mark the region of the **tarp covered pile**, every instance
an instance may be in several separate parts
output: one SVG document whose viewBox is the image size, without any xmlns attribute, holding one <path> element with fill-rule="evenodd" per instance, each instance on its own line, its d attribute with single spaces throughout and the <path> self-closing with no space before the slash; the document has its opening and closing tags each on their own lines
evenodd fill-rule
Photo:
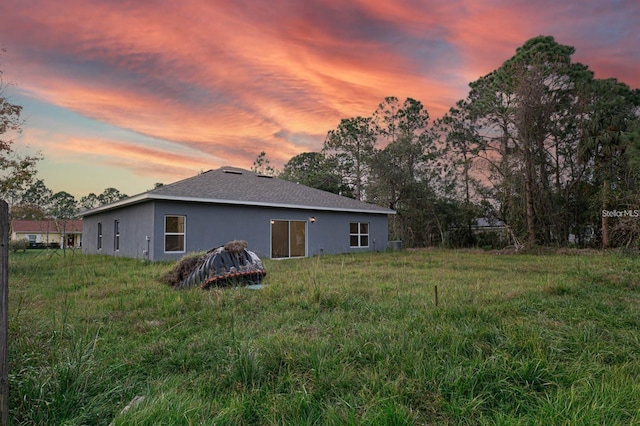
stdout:
<svg viewBox="0 0 640 426">
<path fill-rule="evenodd" d="M 205 289 L 214 286 L 219 287 L 252 285 L 259 284 L 266 275 L 266 271 L 259 257 L 254 253 L 248 250 L 246 241 L 230 241 L 223 246 L 210 250 L 206 254 L 181 262 L 174 275 L 177 279 L 173 284 L 180 289 L 198 287 Z"/>
</svg>

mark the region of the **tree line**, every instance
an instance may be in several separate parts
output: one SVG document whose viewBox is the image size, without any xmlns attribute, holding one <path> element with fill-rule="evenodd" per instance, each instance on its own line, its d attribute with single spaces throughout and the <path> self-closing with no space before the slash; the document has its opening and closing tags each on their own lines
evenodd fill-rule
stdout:
<svg viewBox="0 0 640 426">
<path fill-rule="evenodd" d="M 264 151 L 258 156 L 251 169 L 316 188 L 392 208 L 398 213 L 390 218 L 390 239 L 403 241 L 409 247 L 437 245 L 451 247 L 486 246 L 620 246 L 640 248 L 640 93 L 614 78 L 598 79 L 586 65 L 571 61 L 575 48 L 557 43 L 552 36 L 540 36 L 529 40 L 497 69 L 469 84 L 470 91 L 443 116 L 433 121 L 420 100 L 388 97 L 369 115 L 342 119 L 335 129 L 329 131 L 320 152 L 305 152 L 291 158 L 280 172 L 273 168 Z M 12 218 L 59 218 L 75 216 L 79 209 L 93 208 L 127 196 L 110 187 L 101 194 L 90 194 L 77 201 L 67 192 L 52 193 L 36 175 L 36 164 L 42 156 L 18 156 L 11 146 L 22 128 L 21 107 L 11 103 L 5 95 L 0 73 L 0 195 L 10 203 Z M 494 225 L 500 232 L 485 232 L 487 225 Z"/>
<path fill-rule="evenodd" d="M 71 219 L 76 217 L 80 211 L 87 210 L 115 202 L 129 196 L 112 187 L 107 188 L 100 194 L 91 193 L 76 200 L 72 194 L 62 191 L 55 193 L 47 187 L 42 179 L 34 179 L 33 182 L 20 191 L 16 191 L 11 208 L 11 218 L 29 220 L 60 219 Z"/>
<path fill-rule="evenodd" d="M 570 60 L 575 48 L 559 44 L 551 36 L 540 36 L 529 40 L 497 69 L 471 83 L 467 97 L 458 101 L 443 117 L 432 121 L 421 102 L 411 98 L 401 101 L 394 97 L 387 97 L 370 116 L 342 119 L 336 128 L 328 132 L 321 152 L 306 152 L 291 158 L 277 175 L 281 178 L 395 209 L 397 213 L 390 221 L 390 238 L 403 240 L 407 246 L 427 246 L 436 245 L 452 247 L 479 246 L 620 246 L 640 248 L 640 92 L 613 78 L 598 80 L 587 66 Z M 254 161 L 254 169 L 274 173 L 264 152 Z M 483 232 L 491 223 L 500 232 Z"/>
</svg>

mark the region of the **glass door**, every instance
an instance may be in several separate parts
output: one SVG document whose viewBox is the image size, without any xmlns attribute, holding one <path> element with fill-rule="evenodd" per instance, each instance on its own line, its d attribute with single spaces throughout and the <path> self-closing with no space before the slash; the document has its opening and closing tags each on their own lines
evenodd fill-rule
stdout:
<svg viewBox="0 0 640 426">
<path fill-rule="evenodd" d="M 306 257 L 306 221 L 275 220 L 271 220 L 271 258 Z"/>
</svg>

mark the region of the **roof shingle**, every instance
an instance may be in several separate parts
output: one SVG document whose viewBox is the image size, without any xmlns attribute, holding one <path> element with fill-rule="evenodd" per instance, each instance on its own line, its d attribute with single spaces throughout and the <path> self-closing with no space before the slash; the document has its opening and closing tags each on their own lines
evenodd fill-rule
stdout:
<svg viewBox="0 0 640 426">
<path fill-rule="evenodd" d="M 193 177 L 153 189 L 145 193 L 122 200 L 109 206 L 105 206 L 82 213 L 86 215 L 104 210 L 152 199 L 161 199 L 249 205 L 324 210 L 331 210 L 386 214 L 395 214 L 393 210 L 280 179 L 233 167 L 224 167 L 205 172 Z"/>
</svg>

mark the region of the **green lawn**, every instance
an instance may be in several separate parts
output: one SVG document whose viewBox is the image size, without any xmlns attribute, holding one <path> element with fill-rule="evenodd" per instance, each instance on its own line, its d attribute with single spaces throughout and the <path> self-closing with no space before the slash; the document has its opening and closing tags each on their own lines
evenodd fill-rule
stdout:
<svg viewBox="0 0 640 426">
<path fill-rule="evenodd" d="M 136 425 L 294 425 L 515 424 L 532 425 L 591 424 L 621 425 L 640 424 L 640 259 L 613 254 L 501 255 L 481 252 L 425 250 L 323 257 L 282 261 L 264 261 L 269 274 L 265 289 L 175 290 L 157 280 L 175 264 L 148 264 L 138 260 L 67 253 L 65 257 L 38 252 L 10 253 L 10 416 L 12 424 L 29 425 L 93 424 Z M 138 395 L 140 402 L 121 412 Z"/>
</svg>

